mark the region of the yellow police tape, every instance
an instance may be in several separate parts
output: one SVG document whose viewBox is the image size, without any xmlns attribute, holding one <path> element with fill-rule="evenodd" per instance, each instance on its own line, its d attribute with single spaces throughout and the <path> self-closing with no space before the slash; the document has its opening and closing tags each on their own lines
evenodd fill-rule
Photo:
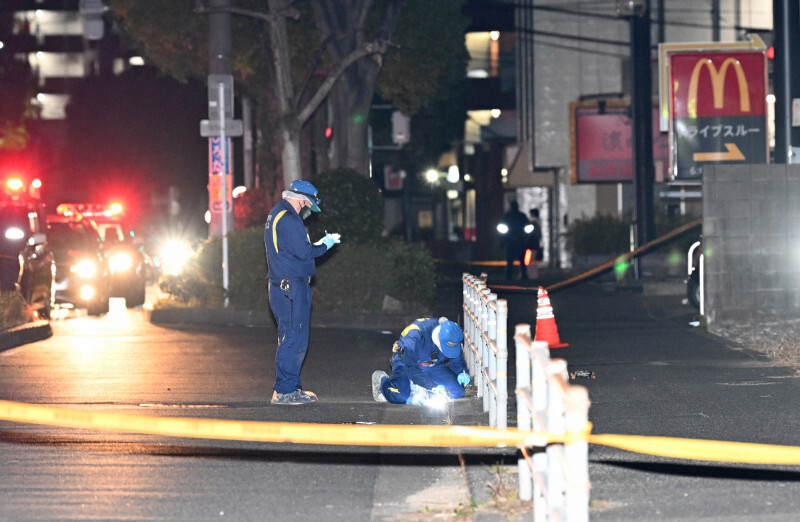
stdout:
<svg viewBox="0 0 800 522">
<path fill-rule="evenodd" d="M 487 427 L 414 425 L 345 425 L 302 423 L 285 423 L 176 417 L 163 417 L 90 411 L 5 401 L 0 401 L 0 420 L 55 426 L 191 438 L 269 442 L 283 442 L 313 444 L 377 446 L 475 447 L 506 447 L 531 446 L 542 437 L 533 438 L 533 432 L 521 432 L 515 429 L 500 430 Z"/>
<path fill-rule="evenodd" d="M 283 423 L 196 418 L 166 417 L 99 412 L 5 401 L 0 401 L 0 420 L 54 426 L 191 438 L 326 445 L 382 446 L 409 447 L 532 447 L 555 443 L 568 443 L 582 441 L 638 453 L 682 459 L 755 464 L 800 465 L 800 447 L 737 442 L 663 437 L 605 434 L 591 434 L 591 423 L 587 423 L 583 430 L 560 435 L 544 432 L 520 431 L 514 428 L 501 429 L 485 427 L 442 425 L 342 425 L 299 423 Z"/>
<path fill-rule="evenodd" d="M 754 464 L 767 464 L 800 465 L 800 447 L 724 441 L 645 436 L 619 435 L 605 434 L 601 435 L 589 435 L 587 439 L 589 443 L 603 445 L 638 453 L 683 459 Z"/>
</svg>

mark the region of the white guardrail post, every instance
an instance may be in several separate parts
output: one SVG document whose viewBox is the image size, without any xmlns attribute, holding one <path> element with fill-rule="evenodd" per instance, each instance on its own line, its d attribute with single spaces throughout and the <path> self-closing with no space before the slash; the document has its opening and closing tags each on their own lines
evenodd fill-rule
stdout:
<svg viewBox="0 0 800 522">
<path fill-rule="evenodd" d="M 583 387 L 570 385 L 566 362 L 562 359 L 551 360 L 548 344 L 542 341 L 531 341 L 531 327 L 527 324 L 518 324 L 515 329 L 517 384 L 517 426 L 519 430 L 530 430 L 534 433 L 548 434 L 560 442 L 550 442 L 544 438 L 532 448 L 522 448 L 522 456 L 518 462 L 520 500 L 533 500 L 533 520 L 538 522 L 553 521 L 582 522 L 589 520 L 588 442 L 577 435 L 586 428 L 588 421 L 589 398 L 587 390 Z"/>
<path fill-rule="evenodd" d="M 483 399 L 483 412 L 489 412 L 489 426 L 503 428 L 507 427 L 508 409 L 507 370 L 508 360 L 507 337 L 507 326 L 508 308 L 505 300 L 499 300 L 485 284 L 486 274 L 476 277 L 466 273 L 462 277 L 463 286 L 464 342 L 464 355 L 470 374 L 474 380 L 478 397 Z"/>
</svg>

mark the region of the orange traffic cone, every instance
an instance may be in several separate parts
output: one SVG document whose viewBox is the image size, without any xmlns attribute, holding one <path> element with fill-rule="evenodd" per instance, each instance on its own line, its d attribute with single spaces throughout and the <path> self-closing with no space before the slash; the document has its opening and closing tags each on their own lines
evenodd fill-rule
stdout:
<svg viewBox="0 0 800 522">
<path fill-rule="evenodd" d="M 538 296 L 537 317 L 535 335 L 534 341 L 544 341 L 548 343 L 549 348 L 559 348 L 568 346 L 568 343 L 562 343 L 560 340 L 554 316 L 554 313 L 546 290 L 540 286 L 538 290 Z"/>
</svg>

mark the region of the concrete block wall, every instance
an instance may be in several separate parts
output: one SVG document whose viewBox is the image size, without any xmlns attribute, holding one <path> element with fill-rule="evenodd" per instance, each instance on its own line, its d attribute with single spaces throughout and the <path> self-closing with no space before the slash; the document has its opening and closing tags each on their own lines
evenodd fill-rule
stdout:
<svg viewBox="0 0 800 522">
<path fill-rule="evenodd" d="M 731 325 L 756 327 L 800 317 L 800 165 L 760 165 L 704 165 L 703 184 L 703 249 L 705 256 L 705 311 L 709 331 L 716 334 Z"/>
</svg>

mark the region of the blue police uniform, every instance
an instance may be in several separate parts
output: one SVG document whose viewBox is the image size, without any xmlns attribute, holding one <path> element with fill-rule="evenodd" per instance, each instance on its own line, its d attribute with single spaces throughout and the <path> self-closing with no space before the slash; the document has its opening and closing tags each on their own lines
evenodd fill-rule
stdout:
<svg viewBox="0 0 800 522">
<path fill-rule="evenodd" d="M 458 381 L 458 375 L 468 371 L 462 353 L 454 358 L 446 358 L 433 341 L 432 332 L 440 324 L 437 318 L 417 319 L 405 328 L 396 344 L 399 348 L 392 357 L 392 376 L 381 381 L 381 392 L 388 402 L 398 404 L 406 404 L 411 392 L 411 382 L 429 390 L 443 385 L 452 399 L 465 396 L 465 388 Z"/>
<path fill-rule="evenodd" d="M 279 394 L 291 393 L 301 387 L 300 372 L 308 347 L 310 314 L 312 298 L 310 280 L 315 272 L 315 259 L 329 250 L 325 244 L 316 245 L 311 243 L 302 219 L 287 200 L 281 200 L 270 212 L 266 224 L 264 237 L 268 263 L 269 302 L 278 327 L 278 346 L 276 354 L 276 382 L 273 389 Z"/>
</svg>

